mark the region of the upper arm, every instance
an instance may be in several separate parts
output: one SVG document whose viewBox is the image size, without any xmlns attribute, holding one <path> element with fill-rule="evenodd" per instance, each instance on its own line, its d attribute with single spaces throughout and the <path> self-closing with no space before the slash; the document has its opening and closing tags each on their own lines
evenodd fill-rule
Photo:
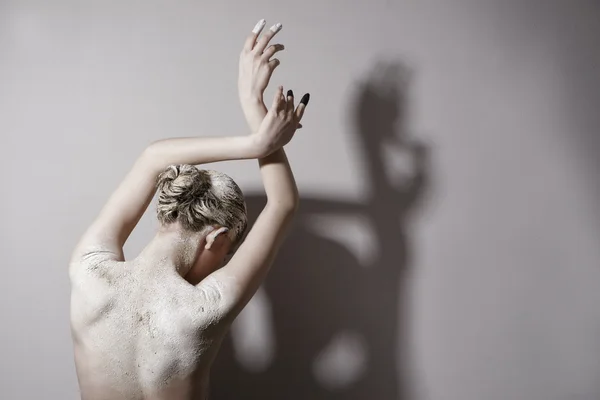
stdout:
<svg viewBox="0 0 600 400">
<path fill-rule="evenodd" d="M 218 281 L 226 313 L 234 317 L 240 312 L 256 292 L 267 274 L 283 241 L 296 209 L 267 204 L 257 219 L 245 240 L 228 263 L 220 269 L 210 274 L 211 281 Z M 202 281 L 198 286 L 204 285 Z"/>
<path fill-rule="evenodd" d="M 117 188 L 112 194 L 93 222 L 87 229 L 77 244 L 71 255 L 71 263 L 77 263 L 91 254 L 103 253 L 106 258 L 120 261 L 124 260 L 123 249 L 124 244 L 150 203 L 156 191 L 156 179 L 158 172 L 152 165 L 149 155 L 145 151 L 136 161 L 131 169 Z"/>
</svg>

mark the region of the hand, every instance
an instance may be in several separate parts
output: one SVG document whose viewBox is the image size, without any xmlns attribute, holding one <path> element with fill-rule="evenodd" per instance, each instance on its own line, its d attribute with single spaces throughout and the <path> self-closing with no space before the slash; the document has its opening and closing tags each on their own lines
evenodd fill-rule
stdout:
<svg viewBox="0 0 600 400">
<path fill-rule="evenodd" d="M 274 70 L 280 63 L 277 58 L 271 59 L 276 52 L 284 49 L 283 44 L 274 44 L 267 47 L 272 38 L 281 30 L 282 26 L 280 23 L 273 25 L 257 42 L 257 39 L 265 25 L 265 20 L 260 20 L 247 38 L 239 59 L 239 69 L 238 90 L 240 98 L 243 104 L 248 101 L 262 101 L 264 91 L 268 84 Z"/>
<path fill-rule="evenodd" d="M 297 108 L 294 108 L 294 98 L 292 90 L 287 91 L 287 100 L 283 93 L 283 86 L 279 86 L 275 94 L 272 106 L 263 120 L 257 132 L 251 136 L 256 144 L 260 158 L 266 157 L 286 144 L 291 140 L 298 126 L 310 97 L 308 93 L 303 96 Z"/>
</svg>

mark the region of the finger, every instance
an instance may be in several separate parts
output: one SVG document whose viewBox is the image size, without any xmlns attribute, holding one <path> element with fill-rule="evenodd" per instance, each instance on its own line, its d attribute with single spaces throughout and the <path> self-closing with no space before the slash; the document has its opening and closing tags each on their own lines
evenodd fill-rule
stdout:
<svg viewBox="0 0 600 400">
<path fill-rule="evenodd" d="M 273 44 L 266 49 L 263 54 L 263 58 L 268 61 L 275 53 L 279 51 L 284 50 L 284 45 L 280 44 Z"/>
<path fill-rule="evenodd" d="M 287 104 L 286 97 L 283 92 L 283 90 L 282 89 L 281 98 L 281 102 L 280 102 L 278 110 L 281 111 L 285 112 L 287 107 L 286 104 Z"/>
<path fill-rule="evenodd" d="M 276 110 L 279 109 L 281 104 L 283 100 L 283 86 L 278 86 L 278 87 L 275 93 L 273 102 L 272 107 L 272 108 Z"/>
<path fill-rule="evenodd" d="M 292 90 L 288 90 L 287 93 L 287 97 L 286 112 L 290 113 L 290 114 L 294 112 L 294 97 L 293 92 Z"/>
<path fill-rule="evenodd" d="M 262 54 L 268 44 L 275 34 L 277 34 L 282 28 L 282 23 L 278 23 L 274 25 L 264 34 L 262 36 L 255 45 L 253 50 L 257 52 Z"/>
<path fill-rule="evenodd" d="M 279 64 L 280 66 L 280 60 L 276 58 L 268 62 L 268 64 L 271 70 L 274 70 Z"/>
<path fill-rule="evenodd" d="M 302 119 L 305 109 L 310 99 L 310 94 L 306 93 L 302 98 L 296 109 L 296 115 L 298 122 Z"/>
<path fill-rule="evenodd" d="M 248 36 L 245 42 L 244 46 L 244 50 L 248 51 L 252 50 L 260 33 L 263 29 L 266 23 L 266 19 L 262 19 L 258 21 L 258 22 L 255 26 L 252 31 Z"/>
</svg>

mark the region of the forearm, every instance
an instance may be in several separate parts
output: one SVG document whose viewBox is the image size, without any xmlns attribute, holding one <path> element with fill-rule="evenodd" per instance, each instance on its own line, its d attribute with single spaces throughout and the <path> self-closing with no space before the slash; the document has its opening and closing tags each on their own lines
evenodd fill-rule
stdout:
<svg viewBox="0 0 600 400">
<path fill-rule="evenodd" d="M 252 133 L 256 133 L 268 111 L 265 105 L 262 97 L 252 97 L 250 98 L 240 98 L 242 109 L 249 127 Z"/>
<path fill-rule="evenodd" d="M 196 165 L 221 161 L 247 159 L 257 158 L 260 154 L 260 152 L 251 136 L 234 136 L 230 137 L 193 137 L 171 138 L 159 140 L 150 144 L 145 151 L 153 166 L 160 170 L 172 164 L 187 164 Z"/>
<path fill-rule="evenodd" d="M 268 203 L 272 206 L 281 206 L 287 209 L 296 209 L 299 196 L 297 186 L 290 166 L 287 157 L 283 148 L 282 148 L 267 156 L 259 159 L 259 165 Z M 267 109 L 262 98 L 254 99 L 241 99 L 243 111 L 249 126 L 253 133 L 257 132 L 259 127 L 267 113 Z"/>
<path fill-rule="evenodd" d="M 263 183 L 267 199 L 267 206 L 281 207 L 288 211 L 295 211 L 298 205 L 299 196 L 297 186 L 285 152 L 283 149 L 278 150 L 266 157 L 258 159 Z"/>
</svg>

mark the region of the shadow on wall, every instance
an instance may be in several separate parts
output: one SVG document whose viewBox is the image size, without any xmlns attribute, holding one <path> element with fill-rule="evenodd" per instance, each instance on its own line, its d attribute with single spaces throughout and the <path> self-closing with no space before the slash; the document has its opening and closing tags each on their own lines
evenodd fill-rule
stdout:
<svg viewBox="0 0 600 400">
<path fill-rule="evenodd" d="M 407 222 L 421 201 L 428 182 L 429 168 L 427 147 L 409 138 L 405 128 L 406 100 L 410 73 L 402 63 L 386 63 L 378 64 L 359 86 L 350 114 L 354 119 L 356 139 L 364 162 L 364 176 L 368 179 L 367 194 L 363 203 L 302 197 L 295 223 L 262 289 L 257 295 L 263 303 L 263 310 L 254 317 L 244 311 L 223 344 L 211 373 L 211 398 L 216 400 L 263 399 L 307 400 L 332 399 L 358 400 L 409 399 L 415 398 L 408 339 L 409 323 L 408 307 L 409 277 L 413 259 Z M 267 200 L 263 196 L 251 195 L 246 198 L 251 220 L 255 219 Z M 402 176 L 392 170 L 388 161 L 405 160 Z M 357 247 L 342 245 L 349 232 L 360 239 Z M 255 363 L 246 355 L 258 350 Z M 254 347 L 249 339 L 254 336 L 258 341 Z M 352 233 L 351 226 L 360 228 Z"/>
</svg>

